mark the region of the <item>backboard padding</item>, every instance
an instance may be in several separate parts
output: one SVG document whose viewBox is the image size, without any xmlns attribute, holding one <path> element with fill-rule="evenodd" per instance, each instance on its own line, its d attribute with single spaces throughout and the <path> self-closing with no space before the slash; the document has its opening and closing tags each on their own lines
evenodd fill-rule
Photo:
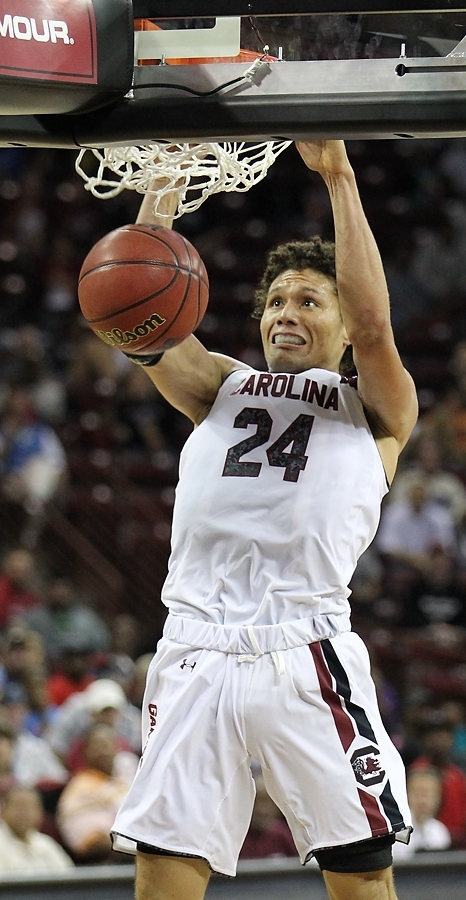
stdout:
<svg viewBox="0 0 466 900">
<path fill-rule="evenodd" d="M 0 146 L 98 147 L 142 143 L 153 140 L 192 141 L 264 140 L 339 137 L 344 139 L 431 136 L 466 136 L 466 50 L 461 43 L 466 34 L 466 10 L 452 15 L 451 8 L 446 13 L 332 16 L 327 13 L 312 16 L 242 17 L 240 25 L 241 52 L 257 57 L 264 51 L 267 59 L 252 74 L 246 62 L 219 62 L 218 46 L 212 41 L 217 61 L 205 61 L 203 40 L 212 36 L 221 19 L 167 22 L 157 19 L 152 27 L 158 49 L 141 31 L 141 40 L 149 42 L 141 60 L 137 49 L 131 91 L 98 111 L 66 115 L 0 115 Z M 188 40 L 188 64 L 164 64 L 166 56 L 177 51 L 184 40 Z M 150 1 L 134 5 L 135 11 L 154 9 Z M 202 61 L 193 65 L 192 48 Z M 226 17 L 237 29 L 238 19 Z M 182 7 L 173 0 L 173 12 Z"/>
</svg>

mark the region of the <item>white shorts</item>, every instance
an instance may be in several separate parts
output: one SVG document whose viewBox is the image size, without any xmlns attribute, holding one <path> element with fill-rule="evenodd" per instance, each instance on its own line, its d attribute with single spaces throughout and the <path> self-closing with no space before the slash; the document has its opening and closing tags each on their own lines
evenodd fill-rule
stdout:
<svg viewBox="0 0 466 900">
<path fill-rule="evenodd" d="M 339 846 L 394 832 L 405 841 L 411 826 L 402 760 L 382 725 L 365 645 L 356 633 L 345 632 L 323 640 L 259 655 L 256 639 L 248 654 L 201 649 L 163 637 L 149 670 L 143 710 L 143 756 L 132 787 L 117 816 L 113 829 L 116 848 L 131 852 L 137 841 L 176 853 L 204 857 L 212 869 L 230 876 L 235 874 L 238 856 L 249 826 L 255 793 L 250 767 L 251 756 L 259 761 L 269 794 L 286 817 L 303 864 L 319 849 Z"/>
</svg>

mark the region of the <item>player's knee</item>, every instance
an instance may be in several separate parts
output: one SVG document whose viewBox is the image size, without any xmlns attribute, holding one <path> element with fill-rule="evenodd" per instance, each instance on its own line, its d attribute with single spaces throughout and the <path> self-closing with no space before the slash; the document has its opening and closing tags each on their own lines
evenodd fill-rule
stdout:
<svg viewBox="0 0 466 900">
<path fill-rule="evenodd" d="M 358 873 L 379 871 L 391 867 L 392 863 L 392 846 L 396 837 L 392 834 L 342 846 L 316 851 L 314 855 L 321 869 L 341 873 Z"/>
</svg>

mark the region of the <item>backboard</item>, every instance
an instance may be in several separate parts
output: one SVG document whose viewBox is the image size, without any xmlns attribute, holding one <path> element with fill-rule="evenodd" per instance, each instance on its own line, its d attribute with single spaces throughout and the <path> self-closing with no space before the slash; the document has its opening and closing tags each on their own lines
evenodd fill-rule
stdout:
<svg viewBox="0 0 466 900">
<path fill-rule="evenodd" d="M 61 67 L 61 83 L 51 72 L 47 78 L 2 69 L 3 50 L 13 55 L 18 47 L 50 55 L 51 34 L 55 36 L 55 50 L 79 52 L 78 44 L 71 37 L 66 46 L 62 35 L 72 35 L 65 21 L 50 20 L 50 7 L 66 8 L 57 0 L 0 0 L 0 146 L 98 147 L 127 145 L 155 140 L 192 141 L 265 140 L 319 138 L 466 137 L 466 10 L 445 2 L 398 2 L 396 12 L 383 0 L 287 0 L 140 0 L 72 0 L 66 4 L 94 21 L 95 56 L 111 68 L 113 58 L 120 55 L 113 72 L 107 73 L 105 91 L 99 87 L 100 67 L 95 78 L 92 96 L 82 88 L 79 102 L 76 84 L 67 83 Z M 108 41 L 108 22 L 113 12 L 131 21 L 123 40 Z M 117 80 L 124 60 L 132 59 L 130 78 Z M 18 99 L 19 114 L 14 114 L 16 95 Z"/>
</svg>

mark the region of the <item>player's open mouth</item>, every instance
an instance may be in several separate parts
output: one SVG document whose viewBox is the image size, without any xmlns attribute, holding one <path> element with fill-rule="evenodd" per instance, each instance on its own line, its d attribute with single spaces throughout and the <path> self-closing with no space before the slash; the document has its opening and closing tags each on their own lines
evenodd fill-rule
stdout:
<svg viewBox="0 0 466 900">
<path fill-rule="evenodd" d="M 280 333 L 273 336 L 272 343 L 275 344 L 284 344 L 305 345 L 305 339 L 299 335 L 295 334 L 286 334 Z"/>
</svg>

